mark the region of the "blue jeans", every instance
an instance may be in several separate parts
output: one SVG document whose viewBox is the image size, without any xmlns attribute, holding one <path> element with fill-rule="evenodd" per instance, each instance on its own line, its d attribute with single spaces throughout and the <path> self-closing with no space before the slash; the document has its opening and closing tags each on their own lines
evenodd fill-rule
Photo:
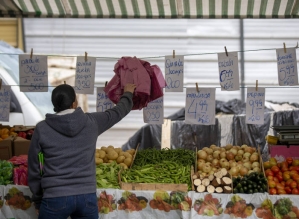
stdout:
<svg viewBox="0 0 299 219">
<path fill-rule="evenodd" d="M 38 219 L 66 219 L 70 216 L 73 219 L 98 219 L 99 217 L 96 192 L 95 193 L 87 194 L 68 196 L 52 198 L 43 198 L 40 206 Z"/>
</svg>

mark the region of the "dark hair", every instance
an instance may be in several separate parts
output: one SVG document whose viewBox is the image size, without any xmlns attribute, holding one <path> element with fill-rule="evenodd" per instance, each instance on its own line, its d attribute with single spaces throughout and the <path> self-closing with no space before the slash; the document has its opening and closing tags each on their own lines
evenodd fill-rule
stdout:
<svg viewBox="0 0 299 219">
<path fill-rule="evenodd" d="M 72 86 L 71 86 L 67 84 L 62 84 L 58 86 L 52 91 L 52 95 L 51 100 L 54 107 L 54 111 L 57 112 L 64 111 L 62 110 L 70 109 L 73 103 L 76 99 L 76 94 Z"/>
</svg>

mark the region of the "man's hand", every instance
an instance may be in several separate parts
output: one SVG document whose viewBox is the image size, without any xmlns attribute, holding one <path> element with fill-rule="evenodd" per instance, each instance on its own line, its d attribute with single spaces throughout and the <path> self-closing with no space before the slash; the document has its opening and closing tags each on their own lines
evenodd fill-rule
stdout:
<svg viewBox="0 0 299 219">
<path fill-rule="evenodd" d="M 134 91 L 136 87 L 136 85 L 134 84 L 126 84 L 124 87 L 124 92 L 129 92 L 134 93 Z"/>
</svg>

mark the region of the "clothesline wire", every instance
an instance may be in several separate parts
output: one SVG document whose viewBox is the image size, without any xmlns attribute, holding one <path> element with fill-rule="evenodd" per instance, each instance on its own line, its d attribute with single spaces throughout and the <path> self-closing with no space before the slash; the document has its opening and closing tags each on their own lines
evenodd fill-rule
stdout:
<svg viewBox="0 0 299 219">
<path fill-rule="evenodd" d="M 278 89 L 283 88 L 297 88 L 298 90 L 299 86 L 260 86 L 258 87 L 265 88 L 280 88 Z M 37 87 L 41 88 L 46 87 L 51 87 L 55 88 L 57 86 L 50 86 L 52 85 L 47 86 L 43 86 L 27 85 L 4 85 L 6 86 L 10 86 L 15 87 L 13 86 L 24 87 Z M 218 89 L 222 87 L 220 86 L 215 87 L 211 87 L 205 86 L 207 87 L 199 87 L 199 89 L 202 88 L 214 88 Z M 253 85 L 251 86 L 241 86 L 238 88 L 251 88 L 256 86 Z M 196 87 L 187 86 L 183 86 L 183 88 L 194 88 Z M 94 87 L 95 90 L 98 87 Z M 237 91 L 239 90 L 234 90 Z M 100 85 L 99 87 L 101 87 Z"/>
<path fill-rule="evenodd" d="M 229 51 L 231 52 L 235 52 L 242 53 L 247 52 L 264 51 L 275 50 L 278 48 L 269 48 L 267 49 L 256 49 L 237 51 Z M 212 52 L 208 53 L 202 53 L 184 54 L 177 54 L 175 55 L 192 56 L 211 55 L 214 54 L 223 53 L 221 52 Z M 46 54 L 34 53 L 34 55 L 42 55 L 60 57 L 71 57 L 84 56 L 83 54 L 81 55 L 68 55 L 50 54 Z M 140 57 L 140 59 L 150 59 L 159 58 L 163 58 L 168 55 L 163 55 L 165 56 L 160 56 L 144 57 Z M 108 59 L 117 60 L 121 58 L 117 57 L 98 57 L 97 55 L 96 59 Z M 22 55 L 24 54 L 16 53 L 0 53 L 0 55 Z M 292 47 L 294 48 L 298 48 L 297 45 L 296 47 Z M 29 53 L 23 53 L 26 54 L 31 54 Z M 95 56 L 90 56 L 93 57 Z"/>
</svg>

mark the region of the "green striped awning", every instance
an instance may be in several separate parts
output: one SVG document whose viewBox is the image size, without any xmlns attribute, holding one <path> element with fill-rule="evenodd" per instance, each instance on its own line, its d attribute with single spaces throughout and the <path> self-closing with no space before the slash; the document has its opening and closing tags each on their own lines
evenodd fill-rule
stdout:
<svg viewBox="0 0 299 219">
<path fill-rule="evenodd" d="M 0 0 L 0 16 L 13 15 L 18 16 L 21 10 L 21 16 L 28 17 L 58 17 L 91 18 L 189 18 L 193 19 L 204 18 L 299 18 L 299 0 Z"/>
</svg>

